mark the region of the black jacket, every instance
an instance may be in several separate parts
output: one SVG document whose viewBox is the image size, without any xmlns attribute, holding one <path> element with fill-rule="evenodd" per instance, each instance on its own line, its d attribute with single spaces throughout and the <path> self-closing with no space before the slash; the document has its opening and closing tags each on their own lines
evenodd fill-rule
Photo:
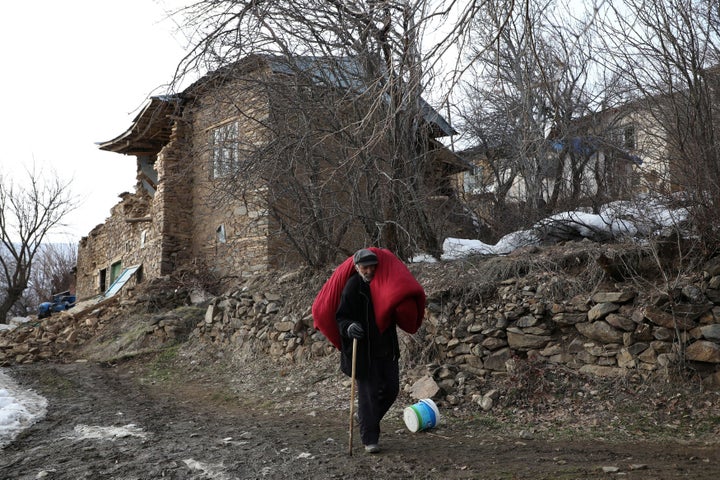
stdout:
<svg viewBox="0 0 720 480">
<path fill-rule="evenodd" d="M 356 271 L 347 281 L 342 293 L 338 309 L 336 313 L 336 319 L 341 336 L 341 369 L 346 375 L 351 376 L 352 368 L 352 351 L 353 339 L 347 335 L 347 328 L 354 322 L 359 322 L 363 327 L 365 334 L 365 338 L 359 340 L 358 345 L 356 367 L 356 378 L 361 379 L 366 378 L 370 363 L 373 361 L 398 360 L 399 349 L 397 333 L 394 322 L 381 334 L 376 324 L 369 284 L 365 282 Z"/>
</svg>

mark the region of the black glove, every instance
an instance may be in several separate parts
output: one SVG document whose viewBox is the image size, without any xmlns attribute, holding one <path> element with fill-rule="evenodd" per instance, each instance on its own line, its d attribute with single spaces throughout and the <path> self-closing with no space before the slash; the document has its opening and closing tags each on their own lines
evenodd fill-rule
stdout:
<svg viewBox="0 0 720 480">
<path fill-rule="evenodd" d="M 360 339 L 364 338 L 365 334 L 363 327 L 357 322 L 353 322 L 347 329 L 347 335 L 351 338 L 356 339 Z"/>
</svg>

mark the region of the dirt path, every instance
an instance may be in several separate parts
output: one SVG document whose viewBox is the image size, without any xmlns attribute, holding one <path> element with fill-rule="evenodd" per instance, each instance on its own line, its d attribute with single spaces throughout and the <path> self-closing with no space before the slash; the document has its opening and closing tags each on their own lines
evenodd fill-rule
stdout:
<svg viewBox="0 0 720 480">
<path fill-rule="evenodd" d="M 348 429 L 341 377 L 306 378 L 303 382 L 283 381 L 282 374 L 292 379 L 293 373 L 269 374 L 267 382 L 258 382 L 238 374 L 232 386 L 188 371 L 187 379 L 156 369 L 153 374 L 138 371 L 140 364 L 131 362 L 114 366 L 85 363 L 18 366 L 3 370 L 22 384 L 49 398 L 48 415 L 0 452 L 0 479 L 229 479 L 397 479 L 401 478 L 546 479 L 661 479 L 692 478 L 696 480 L 720 478 L 720 445 L 594 440 L 555 441 L 530 435 L 526 438 L 500 435 L 487 428 L 487 418 L 445 415 L 440 426 L 430 432 L 410 433 L 402 422 L 402 401 L 395 405 L 384 425 L 382 454 L 365 455 L 357 438 L 353 457 L 347 455 Z M 617 468 L 616 474 L 602 470 Z"/>
</svg>

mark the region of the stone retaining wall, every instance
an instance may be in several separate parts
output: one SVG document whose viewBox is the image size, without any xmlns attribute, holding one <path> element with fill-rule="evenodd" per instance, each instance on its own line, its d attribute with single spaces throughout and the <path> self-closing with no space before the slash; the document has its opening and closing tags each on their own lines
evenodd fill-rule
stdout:
<svg viewBox="0 0 720 480">
<path fill-rule="evenodd" d="M 560 301 L 547 301 L 544 297 L 559 277 L 549 274 L 545 279 L 515 278 L 502 282 L 493 300 L 480 305 L 464 305 L 458 300 L 429 297 L 425 320 L 419 332 L 412 336 L 401 335 L 404 350 L 412 356 L 415 364 L 430 363 L 439 366 L 433 379 L 441 383 L 446 394 L 452 396 L 456 383 L 440 376 L 449 370 L 455 375 L 480 377 L 505 373 L 516 359 L 564 366 L 585 373 L 602 376 L 645 375 L 654 372 L 667 375 L 673 368 L 691 368 L 701 375 L 707 385 L 720 385 L 720 269 L 710 272 L 679 289 L 675 298 L 651 297 L 627 287 L 611 291 L 601 291 Z M 281 361 L 301 362 L 311 357 L 332 354 L 334 349 L 322 334 L 313 329 L 309 305 L 294 311 L 279 292 L 286 287 L 279 285 L 275 291 L 240 290 L 212 300 L 202 321 L 193 330 L 191 337 L 216 344 L 239 347 L 257 354 L 267 354 Z"/>
<path fill-rule="evenodd" d="M 483 378 L 511 373 L 518 360 L 549 367 L 554 365 L 588 374 L 607 377 L 666 375 L 675 371 L 691 371 L 701 377 L 706 386 L 720 386 L 720 270 L 720 266 L 708 268 L 667 295 L 653 295 L 619 283 L 615 289 L 562 298 L 562 279 L 558 272 L 507 279 L 481 301 L 469 301 L 447 293 L 429 293 L 425 319 L 419 332 L 413 335 L 401 334 L 405 373 L 406 390 L 413 388 L 410 383 L 424 384 L 424 396 L 440 395 L 448 404 L 456 404 L 477 393 L 472 382 L 481 383 Z M 202 307 L 203 319 L 178 316 L 171 310 L 156 315 L 143 333 L 153 345 L 190 340 L 210 343 L 218 348 L 250 355 L 269 355 L 280 363 L 300 363 L 316 357 L 335 354 L 335 349 L 312 325 L 308 284 L 287 275 L 269 282 L 249 282 L 242 288 L 216 298 L 196 297 L 193 303 Z M 61 357 L 65 349 L 83 343 L 124 313 L 101 303 L 81 315 L 72 310 L 12 331 L 0 332 L 0 364 L 23 363 Z M 121 305 L 137 305 L 143 302 L 158 302 L 158 292 L 143 293 L 140 285 L 133 298 L 123 298 Z M 491 401 L 486 394 L 476 400 L 484 405 Z M 182 292 L 169 289 L 176 296 Z"/>
</svg>

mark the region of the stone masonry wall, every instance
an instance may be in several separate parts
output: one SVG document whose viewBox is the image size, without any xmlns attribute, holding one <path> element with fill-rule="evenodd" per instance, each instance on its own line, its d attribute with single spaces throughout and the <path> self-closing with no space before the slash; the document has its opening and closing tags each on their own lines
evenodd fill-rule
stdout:
<svg viewBox="0 0 720 480">
<path fill-rule="evenodd" d="M 149 279 L 170 273 L 181 263 L 190 261 L 190 243 L 192 200 L 192 176 L 188 174 L 185 160 L 183 156 L 184 148 L 185 123 L 177 122 L 169 143 L 157 156 L 154 166 L 158 173 L 158 183 L 156 192 L 152 197 L 143 187 L 139 178 L 134 193 L 122 193 L 120 202 L 111 209 L 111 213 L 104 223 L 99 225 L 80 241 L 78 253 L 77 293 L 80 300 L 102 293 L 99 281 L 99 271 L 106 268 L 108 277 L 104 288 L 110 287 L 110 266 L 119 261 L 123 268 L 141 263 L 143 277 Z"/>
<path fill-rule="evenodd" d="M 501 283 L 493 300 L 479 304 L 462 305 L 460 300 L 430 294 L 424 324 L 414 336 L 401 335 L 405 357 L 412 357 L 411 364 L 432 364 L 438 366 L 432 377 L 445 401 L 454 404 L 475 393 L 467 379 L 506 373 L 517 360 L 559 365 L 592 375 L 618 377 L 629 375 L 666 375 L 675 369 L 690 368 L 700 375 L 707 386 L 720 386 L 720 266 L 716 266 L 683 287 L 673 302 L 652 300 L 629 287 L 597 292 L 558 301 L 548 301 L 548 293 L 557 287 L 560 278 L 552 273 L 542 278 L 511 278 Z M 245 288 L 214 299 L 207 308 L 204 320 L 195 327 L 190 336 L 223 347 L 240 348 L 252 353 L 269 355 L 281 362 L 302 362 L 311 357 L 328 355 L 336 351 L 321 333 L 313 329 L 309 305 L 293 306 L 282 292 L 288 291 L 288 283 L 279 280 L 275 287 L 262 289 Z"/>
<path fill-rule="evenodd" d="M 564 298 L 557 295 L 564 285 L 560 274 L 554 273 L 510 278 L 500 283 L 491 298 L 470 302 L 456 294 L 429 291 L 425 320 L 419 332 L 413 335 L 401 334 L 405 389 L 414 389 L 421 383 L 425 395 L 453 405 L 472 400 L 484 409 L 492 408 L 492 393 L 482 389 L 486 378 L 511 374 L 521 362 L 549 368 L 553 365 L 590 375 L 616 378 L 662 376 L 677 372 L 693 372 L 707 387 L 720 388 L 720 261 L 684 282 L 670 298 L 649 295 L 628 285 Z M 278 363 L 302 363 L 317 357 L 337 354 L 333 346 L 312 325 L 310 307 L 313 281 L 302 279 L 296 271 L 268 281 L 247 281 L 242 287 L 214 299 L 191 292 L 190 302 L 206 306 L 190 316 L 180 313 L 182 309 L 169 310 L 152 316 L 152 321 L 144 326 L 142 344 L 155 345 L 188 340 L 208 343 L 223 351 L 249 356 L 268 355 Z M 165 297 L 175 306 L 188 294 L 171 289 L 145 291 L 138 285 L 129 297 L 117 296 L 84 310 L 80 307 L 0 333 L 0 365 L 41 361 L 64 355 L 121 319 L 122 305 L 157 304 Z M 120 302 L 121 309 L 112 306 Z"/>
<path fill-rule="evenodd" d="M 158 185 L 153 200 L 152 216 L 154 226 L 161 233 L 160 242 L 161 247 L 158 253 L 159 269 L 153 271 L 152 278 L 172 273 L 179 265 L 190 263 L 193 258 L 191 243 L 193 223 L 192 211 L 194 201 L 193 190 L 192 159 L 189 155 L 189 143 L 188 139 L 190 128 L 187 121 L 175 121 L 170 140 L 158 155 L 155 165 L 158 175 Z"/>
<path fill-rule="evenodd" d="M 191 209 L 193 226 L 190 244 L 194 257 L 202 259 L 218 278 L 238 277 L 243 278 L 266 272 L 269 264 L 268 253 L 268 219 L 261 185 L 256 196 L 249 191 L 243 192 L 242 199 L 223 194 L 218 190 L 228 178 L 213 178 L 211 133 L 215 128 L 233 122 L 238 124 L 240 155 L 248 155 L 263 142 L 268 114 L 267 96 L 257 78 L 267 74 L 261 70 L 203 92 L 201 96 L 186 107 L 187 120 L 192 123 L 192 158 L 193 176 L 192 195 L 195 199 Z M 221 227 L 224 231 L 224 241 L 220 237 L 218 231 Z"/>
<path fill-rule="evenodd" d="M 110 267 L 117 262 L 121 262 L 123 268 L 142 263 L 144 274 L 151 275 L 159 269 L 159 232 L 154 223 L 150 221 L 151 216 L 150 197 L 146 192 L 135 194 L 125 193 L 121 195 L 121 201 L 111 209 L 111 214 L 103 224 L 97 226 L 79 242 L 76 283 L 78 300 L 82 300 L 102 293 L 99 272 L 104 268 L 107 273 L 105 289 L 110 286 Z"/>
</svg>

